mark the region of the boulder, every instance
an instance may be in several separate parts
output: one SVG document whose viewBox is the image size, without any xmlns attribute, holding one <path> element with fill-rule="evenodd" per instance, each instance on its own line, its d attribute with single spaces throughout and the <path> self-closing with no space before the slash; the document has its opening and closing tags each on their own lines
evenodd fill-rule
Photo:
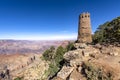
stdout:
<svg viewBox="0 0 120 80">
<path fill-rule="evenodd" d="M 84 57 L 88 57 L 90 54 L 90 50 L 84 50 L 83 49 L 82 54 Z"/>
<path fill-rule="evenodd" d="M 93 47 L 100 49 L 102 48 L 102 45 L 98 44 L 97 44 Z"/>
<path fill-rule="evenodd" d="M 78 68 L 78 72 L 81 73 L 82 69 L 82 67 L 80 65 Z"/>
<path fill-rule="evenodd" d="M 109 51 L 109 55 L 113 56 L 117 56 L 118 54 L 118 52 L 114 51 L 110 52 Z"/>
<path fill-rule="evenodd" d="M 62 78 L 60 79 L 66 80 L 66 79 L 71 73 L 74 69 L 74 67 L 64 66 L 63 67 L 59 73 L 58 71 L 57 77 Z"/>
<path fill-rule="evenodd" d="M 83 49 L 84 49 L 88 46 L 84 43 L 76 43 L 74 44 L 75 48 L 80 49 L 78 48 Z"/>
<path fill-rule="evenodd" d="M 78 59 L 72 60 L 70 62 L 70 66 L 75 67 L 79 65 L 79 66 L 82 65 L 82 58 Z"/>
<path fill-rule="evenodd" d="M 77 59 L 81 58 L 82 52 L 82 50 L 73 50 L 75 51 L 70 51 L 64 54 L 64 56 L 63 56 L 65 60 L 70 61 L 70 60 Z"/>
<path fill-rule="evenodd" d="M 113 56 L 115 56 L 119 55 L 119 48 L 118 47 L 110 46 L 108 47 L 102 47 L 101 52 L 101 53 L 106 54 Z"/>
<path fill-rule="evenodd" d="M 103 54 L 109 54 L 110 52 L 110 50 L 108 48 L 104 47 L 102 47 L 101 52 Z"/>
</svg>

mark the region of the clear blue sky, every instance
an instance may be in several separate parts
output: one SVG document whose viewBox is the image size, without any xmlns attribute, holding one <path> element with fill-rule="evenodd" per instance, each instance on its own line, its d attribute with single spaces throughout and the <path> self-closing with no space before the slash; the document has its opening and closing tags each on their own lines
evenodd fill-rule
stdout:
<svg viewBox="0 0 120 80">
<path fill-rule="evenodd" d="M 99 25 L 105 23 L 103 22 L 109 21 L 116 17 L 120 16 L 120 0 L 0 0 L 0 39 L 18 39 L 43 40 L 45 39 L 50 40 L 57 39 L 55 40 L 62 39 L 76 39 L 77 37 L 78 21 L 78 17 L 80 13 L 85 12 L 90 12 L 91 16 L 92 29 L 93 33 Z"/>
</svg>

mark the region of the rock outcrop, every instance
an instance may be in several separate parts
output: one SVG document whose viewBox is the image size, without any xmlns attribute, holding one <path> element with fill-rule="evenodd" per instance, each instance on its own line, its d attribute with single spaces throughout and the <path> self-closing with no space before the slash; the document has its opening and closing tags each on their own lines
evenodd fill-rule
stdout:
<svg viewBox="0 0 120 80">
<path fill-rule="evenodd" d="M 66 62 L 65 63 L 61 70 L 57 73 L 57 76 L 52 80 L 88 80 L 88 78 L 91 78 L 91 80 L 98 80 L 97 78 L 100 76 L 101 75 L 96 72 L 102 72 L 100 73 L 104 75 L 101 76 L 106 78 L 105 79 L 117 80 L 120 79 L 120 62 L 119 64 L 120 58 L 120 47 L 115 47 L 115 46 L 113 47 L 112 45 L 106 46 L 98 44 L 93 46 L 94 45 L 88 45 L 80 43 L 76 43 L 78 44 L 75 44 L 75 47 L 78 49 L 70 51 L 64 54 L 64 58 Z M 92 76 L 90 75 L 95 74 L 95 76 Z M 107 75 L 110 74 L 111 76 Z M 97 75 L 98 77 L 96 77 Z M 96 79 L 94 79 L 95 77 Z"/>
<path fill-rule="evenodd" d="M 62 70 L 57 74 L 58 77 L 64 80 L 67 78 L 74 69 L 74 67 L 68 67 L 70 66 L 66 67 L 68 66 L 63 66 Z"/>
<path fill-rule="evenodd" d="M 48 63 L 40 58 L 42 56 L 36 56 L 35 62 L 34 60 L 33 63 L 32 63 L 25 67 L 23 67 L 23 69 L 18 72 L 20 73 L 16 73 L 18 74 L 12 78 L 14 79 L 20 77 L 23 79 L 21 80 L 44 80 L 45 77 L 46 79 L 45 73 L 46 69 L 47 71 L 49 67 Z"/>
</svg>

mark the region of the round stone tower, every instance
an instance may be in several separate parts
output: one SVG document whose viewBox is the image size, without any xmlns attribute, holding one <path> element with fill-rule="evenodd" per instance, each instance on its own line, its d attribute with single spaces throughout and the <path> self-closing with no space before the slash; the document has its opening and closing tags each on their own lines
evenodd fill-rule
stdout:
<svg viewBox="0 0 120 80">
<path fill-rule="evenodd" d="M 78 36 L 77 41 L 80 43 L 91 43 L 92 41 L 92 37 L 91 24 L 90 17 L 90 13 L 86 12 L 88 13 L 84 13 L 80 14 L 79 18 L 78 29 Z"/>
</svg>

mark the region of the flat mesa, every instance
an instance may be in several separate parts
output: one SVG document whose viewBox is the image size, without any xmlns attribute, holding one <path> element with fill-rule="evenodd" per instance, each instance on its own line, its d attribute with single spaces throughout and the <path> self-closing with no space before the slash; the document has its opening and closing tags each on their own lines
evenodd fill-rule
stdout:
<svg viewBox="0 0 120 80">
<path fill-rule="evenodd" d="M 84 13 L 80 14 L 79 18 L 78 29 L 78 36 L 77 41 L 80 43 L 91 43 L 92 41 L 92 36 L 91 31 L 92 33 L 91 27 L 90 14 L 91 13 L 86 12 L 88 13 Z"/>
</svg>

